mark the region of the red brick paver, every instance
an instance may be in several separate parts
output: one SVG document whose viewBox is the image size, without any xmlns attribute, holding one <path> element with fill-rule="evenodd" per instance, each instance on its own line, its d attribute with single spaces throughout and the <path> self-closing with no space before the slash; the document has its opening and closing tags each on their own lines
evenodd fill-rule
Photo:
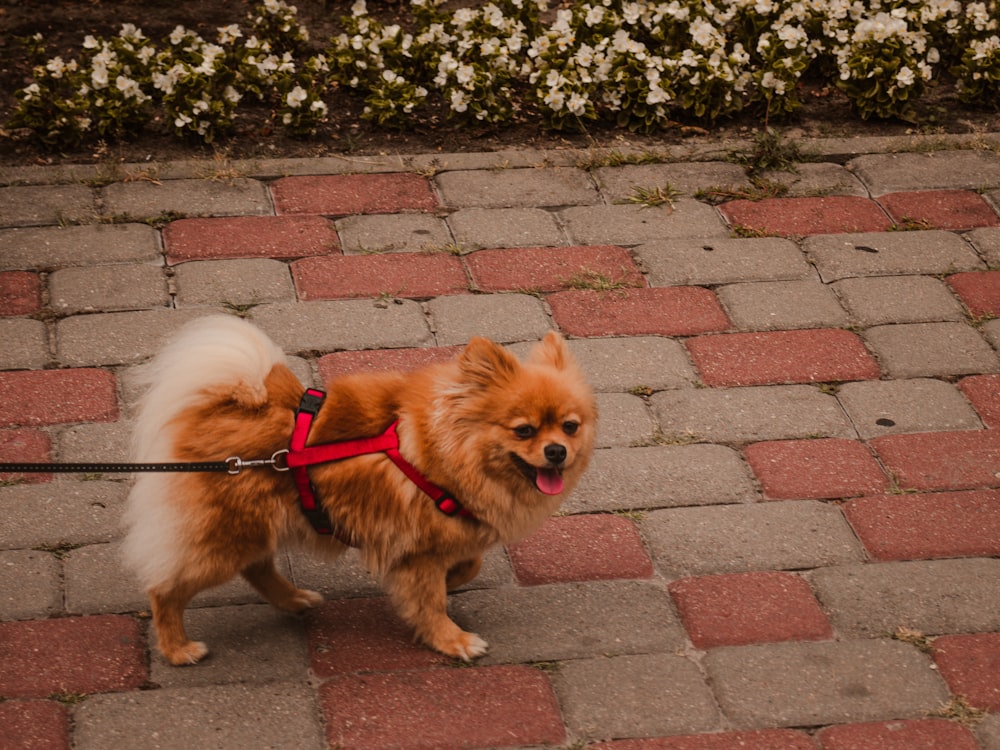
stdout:
<svg viewBox="0 0 1000 750">
<path fill-rule="evenodd" d="M 704 382 L 711 386 L 732 386 L 860 380 L 879 378 L 880 371 L 877 363 L 855 334 L 841 329 L 812 329 L 804 330 L 728 334 L 695 338 L 685 342 Z"/>
<path fill-rule="evenodd" d="M 448 659 L 413 641 L 413 630 L 395 615 L 387 599 L 349 599 L 326 602 L 308 615 L 308 642 L 313 670 L 320 677 L 367 671 L 382 671 L 423 668 L 447 663 Z"/>
<path fill-rule="evenodd" d="M 118 417 L 117 395 L 114 375 L 106 370 L 84 368 L 80 369 L 0 372 L 0 427 L 27 425 L 35 426 L 88 421 L 104 422 L 115 421 Z"/>
<path fill-rule="evenodd" d="M 992 428 L 1000 428 L 1000 374 L 989 374 L 966 377 L 958 383 L 959 387 L 972 404 L 985 425 Z"/>
<path fill-rule="evenodd" d="M 427 180 L 419 175 L 406 173 L 366 174 L 286 177 L 275 181 L 271 187 L 277 214 L 318 214 L 334 216 L 412 211 L 433 211 L 440 206 Z"/>
<path fill-rule="evenodd" d="M 989 430 L 918 433 L 882 436 L 871 440 L 870 444 L 903 489 L 937 490 L 969 489 L 1000 486 L 1000 432 Z"/>
<path fill-rule="evenodd" d="M 611 515 L 583 515 L 549 519 L 537 532 L 508 548 L 515 575 L 520 583 L 530 585 L 563 582 L 635 578 L 647 578 L 653 575 L 653 566 L 634 523 L 625 518 Z"/>
<path fill-rule="evenodd" d="M 959 230 L 1000 225 L 1000 219 L 980 195 L 972 191 L 958 190 L 934 190 L 930 191 L 913 191 L 885 194 L 877 199 L 896 224 L 906 227 L 914 225 L 921 229 L 936 229 Z"/>
<path fill-rule="evenodd" d="M 970 635 L 943 636 L 934 640 L 934 659 L 952 693 L 966 698 L 972 706 L 994 712 L 1000 711 L 1000 633 L 983 633 Z"/>
<path fill-rule="evenodd" d="M 852 500 L 843 506 L 847 518 L 871 556 L 883 560 L 903 560 L 1000 555 L 1000 491 L 992 490 L 925 494 L 880 495 Z"/>
<path fill-rule="evenodd" d="M 0 461 L 9 463 L 20 462 L 36 463 L 41 462 L 46 463 L 51 461 L 51 438 L 45 433 L 37 430 L 25 429 L 13 429 L 11 430 L 0 430 Z M 12 475 L 4 472 L 0 477 L 0 481 L 16 480 L 31 483 L 49 482 L 53 478 L 52 474 L 33 473 Z"/>
<path fill-rule="evenodd" d="M 877 204 L 869 199 L 853 196 L 828 196 L 824 197 L 778 198 L 757 201 L 739 200 L 722 204 L 719 208 L 727 222 L 734 227 L 743 227 L 768 235 L 799 236 L 842 233 L 887 231 L 891 226 L 891 221 Z"/>
<path fill-rule="evenodd" d="M 955 274 L 948 277 L 947 282 L 960 297 L 972 316 L 980 318 L 985 317 L 1000 317 L 1000 271 L 985 271 L 983 272 L 970 272 Z"/>
<path fill-rule="evenodd" d="M 645 286 L 645 280 L 626 249 L 616 246 L 573 246 L 575 247 L 488 249 L 469 254 L 465 259 L 476 286 L 483 291 L 534 290 L 544 292 L 556 291 L 604 281 L 611 284 L 638 287 Z"/>
<path fill-rule="evenodd" d="M 748 462 L 758 479 L 767 498 L 776 499 L 811 498 L 838 498 L 855 496 L 887 489 L 889 481 L 867 447 L 857 441 L 842 439 L 773 441 L 756 443 L 746 447 L 744 452 Z"/>
<path fill-rule="evenodd" d="M 609 335 L 656 335 L 679 336 L 726 330 L 730 323 L 713 292 L 697 287 L 663 287 L 608 291 L 578 290 L 559 292 L 549 295 L 547 299 L 559 327 L 568 334 L 581 337 Z"/>
<path fill-rule="evenodd" d="M 54 694 L 64 694 L 112 692 L 138 688 L 147 680 L 146 649 L 138 623 L 134 618 L 118 615 L 97 616 L 35 621 L 0 623 L 0 664 L 4 665 L 0 673 L 0 697 L 44 697 Z"/>
<path fill-rule="evenodd" d="M 756 731 L 731 732 L 658 738 L 630 739 L 599 743 L 587 746 L 589 750 L 815 750 L 815 746 L 807 734 L 798 731 L 777 729 L 767 729 Z"/>
<path fill-rule="evenodd" d="M 385 295 L 401 297 L 431 297 L 439 295 L 469 292 L 469 285 L 461 261 L 457 258 L 443 253 L 427 254 L 400 254 L 349 256 L 336 256 L 306 259 L 292 263 L 292 274 L 300 300 L 370 297 Z"/>
<path fill-rule="evenodd" d="M 318 216 L 247 216 L 243 217 L 204 218 L 184 219 L 172 222 L 163 229 L 163 239 L 168 262 L 172 264 L 190 260 L 249 258 L 298 258 L 307 256 L 326 255 L 340 252 L 340 242 L 333 222 Z"/>
<path fill-rule="evenodd" d="M 38 275 L 32 272 L 24 271 L 12 271 L 0 273 L 0 316 L 10 316 L 27 315 L 39 310 L 41 306 L 41 287 Z"/>
<path fill-rule="evenodd" d="M 327 737 L 332 746 L 354 748 L 394 747 L 400 750 L 455 750 L 469 748 L 554 744 L 562 742 L 565 736 L 560 710 L 544 672 L 520 665 L 482 668 L 445 669 L 345 676 L 331 680 L 320 687 L 320 700 L 327 719 Z"/>
<path fill-rule="evenodd" d="M 825 728 L 816 735 L 823 750 L 979 750 L 979 745 L 971 732 L 961 725 L 941 719 L 905 720 L 875 723 L 850 724 Z"/>
<path fill-rule="evenodd" d="M 676 602 L 683 623 L 694 646 L 702 649 L 779 641 L 828 639 L 832 637 L 831 628 L 808 584 L 797 575 L 781 572 L 753 572 L 684 578 L 670 583 L 669 590 Z"/>
<path fill-rule="evenodd" d="M 337 352 L 320 357 L 318 368 L 324 382 L 338 376 L 356 373 L 365 373 L 382 372 L 389 370 L 397 370 L 410 371 L 432 363 L 449 361 L 464 347 L 436 347 L 432 348 L 411 348 L 388 350 L 370 350 Z"/>
<path fill-rule="evenodd" d="M 69 730 L 69 717 L 66 708 L 54 701 L 32 700 L 14 700 L 0 703 L 0 747 L 4 750 L 67 750 L 70 746 L 68 734 Z"/>
</svg>

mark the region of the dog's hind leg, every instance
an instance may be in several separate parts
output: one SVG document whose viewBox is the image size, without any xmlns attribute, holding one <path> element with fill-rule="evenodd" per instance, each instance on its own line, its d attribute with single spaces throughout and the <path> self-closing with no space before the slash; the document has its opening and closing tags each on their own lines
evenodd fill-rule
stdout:
<svg viewBox="0 0 1000 750">
<path fill-rule="evenodd" d="M 276 608 L 297 614 L 322 602 L 324 598 L 317 592 L 297 588 L 277 571 L 273 556 L 265 560 L 252 563 L 241 570 L 241 575 L 266 599 Z"/>
<path fill-rule="evenodd" d="M 156 632 L 158 648 L 168 662 L 177 666 L 195 664 L 208 654 L 208 649 L 205 643 L 192 641 L 188 638 L 184 625 L 183 617 L 184 611 L 191 599 L 199 592 L 224 581 L 198 582 L 190 580 L 182 580 L 156 586 L 148 590 L 154 626 Z"/>
</svg>

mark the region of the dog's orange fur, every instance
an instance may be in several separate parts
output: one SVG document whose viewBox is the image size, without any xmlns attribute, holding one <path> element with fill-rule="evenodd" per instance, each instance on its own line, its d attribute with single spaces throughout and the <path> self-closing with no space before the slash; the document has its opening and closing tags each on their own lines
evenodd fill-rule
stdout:
<svg viewBox="0 0 1000 750">
<path fill-rule="evenodd" d="M 461 630 L 446 614 L 446 592 L 476 577 L 486 548 L 520 538 L 539 526 L 575 486 L 592 453 L 597 416 L 594 398 L 560 336 L 551 332 L 524 363 L 488 340 L 475 338 L 455 360 L 413 372 L 341 377 L 327 384 L 328 396 L 311 430 L 309 445 L 376 435 L 398 418 L 401 453 L 432 482 L 448 490 L 475 515 L 475 520 L 445 515 L 381 453 L 315 466 L 309 472 L 326 511 L 341 533 L 359 547 L 367 567 L 381 579 L 398 612 L 425 644 L 447 655 L 467 659 L 483 654 L 487 646 L 478 636 Z M 240 575 L 277 608 L 296 613 L 320 603 L 320 594 L 296 588 L 275 569 L 275 553 L 283 542 L 296 541 L 334 558 L 346 548 L 334 537 L 317 535 L 298 509 L 298 495 L 291 474 L 265 469 L 246 469 L 236 476 L 209 473 L 160 475 L 156 501 L 170 504 L 170 534 L 162 564 L 148 565 L 145 575 L 160 651 L 173 664 L 197 663 L 207 652 L 206 645 L 188 640 L 182 614 L 194 594 Z M 170 460 L 190 461 L 266 457 L 288 446 L 296 407 L 304 388 L 284 363 L 275 362 L 261 384 L 249 377 L 233 382 L 205 383 L 185 407 L 157 426 L 158 415 L 142 412 L 139 421 L 170 434 Z M 528 478 L 526 465 L 550 468 L 545 446 L 564 445 L 567 455 L 560 468 L 565 487 L 556 495 L 543 494 Z M 142 554 L 142 497 L 137 497 L 130 514 L 132 558 Z M 133 495 L 146 491 L 138 483 Z"/>
</svg>

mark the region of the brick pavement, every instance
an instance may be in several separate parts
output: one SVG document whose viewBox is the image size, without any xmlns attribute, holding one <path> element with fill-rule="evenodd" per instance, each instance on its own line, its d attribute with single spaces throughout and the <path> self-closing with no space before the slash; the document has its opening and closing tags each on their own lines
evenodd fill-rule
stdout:
<svg viewBox="0 0 1000 750">
<path fill-rule="evenodd" d="M 140 364 L 182 323 L 209 312 L 243 313 L 275 337 L 305 381 L 447 358 L 473 333 L 494 337 L 519 352 L 550 328 L 562 329 L 598 392 L 602 420 L 594 465 L 575 495 L 534 536 L 490 554 L 479 577 L 450 598 L 454 618 L 492 643 L 489 655 L 462 669 L 416 644 L 353 554 L 334 567 L 291 553 L 280 564 L 297 583 L 320 590 L 329 600 L 301 620 L 273 611 L 238 581 L 201 595 L 188 613 L 189 628 L 215 648 L 204 665 L 177 670 L 152 654 L 146 601 L 117 561 L 118 519 L 128 482 L 116 476 L 0 476 L 0 748 L 258 747 L 462 748 L 559 746 L 616 750 L 1000 750 L 1000 139 L 991 149 L 936 150 L 914 139 L 805 143 L 820 160 L 769 177 L 790 186 L 786 198 L 709 205 L 699 191 L 750 185 L 746 173 L 711 149 L 686 148 L 659 163 L 602 163 L 598 155 L 559 151 L 233 163 L 218 180 L 204 162 L 157 165 L 157 182 L 130 179 L 129 164 L 110 185 L 86 166 L 0 170 L 0 460 L 124 460 Z M 672 208 L 628 204 L 637 187 L 681 190 Z"/>
</svg>

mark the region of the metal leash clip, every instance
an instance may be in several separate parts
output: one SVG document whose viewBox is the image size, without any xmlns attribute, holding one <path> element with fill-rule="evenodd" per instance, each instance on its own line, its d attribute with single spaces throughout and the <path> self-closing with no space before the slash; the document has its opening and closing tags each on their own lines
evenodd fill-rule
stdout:
<svg viewBox="0 0 1000 750">
<path fill-rule="evenodd" d="M 281 472 L 290 470 L 286 462 L 279 462 L 289 453 L 288 449 L 277 450 L 269 459 L 258 459 L 244 460 L 240 457 L 234 456 L 227 458 L 225 462 L 229 467 L 227 473 L 231 475 L 237 475 L 245 468 L 249 468 L 265 466 L 270 466 L 273 470 Z"/>
</svg>

